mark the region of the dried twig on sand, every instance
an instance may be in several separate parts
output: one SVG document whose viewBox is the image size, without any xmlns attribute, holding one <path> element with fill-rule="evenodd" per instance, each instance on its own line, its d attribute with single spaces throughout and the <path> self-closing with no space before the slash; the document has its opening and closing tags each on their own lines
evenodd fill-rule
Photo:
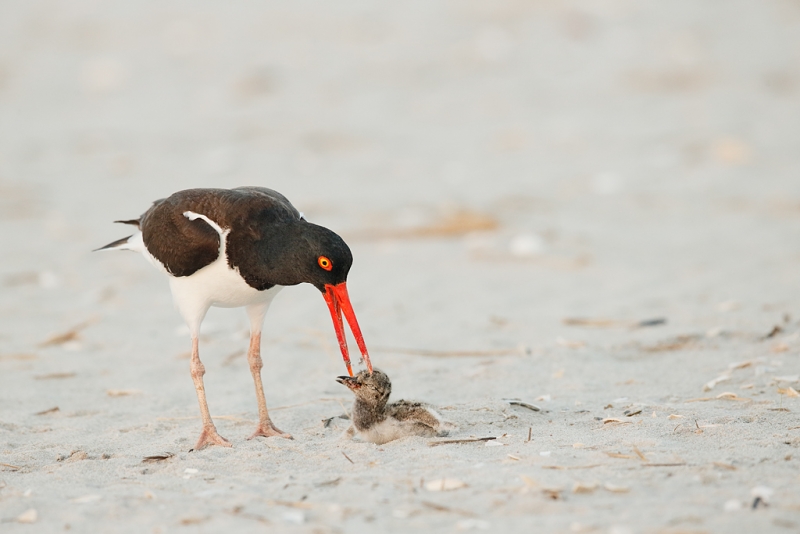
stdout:
<svg viewBox="0 0 800 534">
<path fill-rule="evenodd" d="M 712 462 L 713 465 L 720 468 L 733 471 L 738 469 L 733 465 L 722 462 Z"/>
<path fill-rule="evenodd" d="M 643 350 L 650 352 L 659 352 L 679 350 L 692 346 L 698 342 L 703 337 L 694 333 L 693 335 L 683 335 L 679 336 L 659 342 L 653 345 L 643 347 Z"/>
<path fill-rule="evenodd" d="M 485 442 L 497 439 L 496 437 L 493 436 L 489 437 L 475 438 L 453 439 L 443 440 L 431 441 L 427 444 L 431 447 L 442 445 L 451 444 L 469 443 L 480 442 Z"/>
<path fill-rule="evenodd" d="M 71 372 L 61 372 L 57 373 L 51 373 L 43 375 L 38 375 L 34 376 L 34 379 L 39 380 L 46 380 L 63 379 L 75 377 L 77 373 Z"/>
<path fill-rule="evenodd" d="M 98 321 L 98 319 L 94 318 L 85 321 L 60 334 L 57 334 L 50 337 L 37 345 L 40 348 L 45 348 L 47 347 L 61 345 L 78 339 L 80 332 Z"/>
<path fill-rule="evenodd" d="M 135 389 L 110 389 L 106 391 L 107 395 L 111 397 L 120 397 L 136 395 L 141 394 L 141 390 Z"/>
<path fill-rule="evenodd" d="M 167 460 L 168 459 L 174 457 L 174 453 L 168 452 L 164 452 L 166 453 L 162 453 L 145 457 L 143 458 L 142 463 L 154 463 Z"/>
<path fill-rule="evenodd" d="M 625 454 L 610 452 L 603 452 L 608 456 L 613 458 L 628 459 L 634 459 L 634 456 L 629 455 Z"/>
<path fill-rule="evenodd" d="M 730 392 L 725 392 L 713 397 L 706 397 L 691 399 L 685 401 L 686 403 L 697 402 L 701 402 L 717 400 L 732 400 L 736 401 L 745 402 L 752 401 L 752 399 L 743 397 L 739 397 L 736 393 Z"/>
<path fill-rule="evenodd" d="M 389 347 L 378 347 L 373 350 L 379 352 L 434 357 L 479 357 L 500 356 L 523 355 L 529 354 L 530 350 L 523 346 L 519 346 L 515 348 L 491 350 L 474 350 L 446 351 L 419 349 L 393 348 Z"/>
<path fill-rule="evenodd" d="M 477 515 L 472 512 L 455 508 L 450 507 L 427 501 L 420 501 L 420 504 L 428 508 L 438 511 L 459 514 L 468 517 L 474 517 Z"/>
<path fill-rule="evenodd" d="M 25 353 L 14 353 L 10 354 L 0 354 L 0 361 L 9 360 L 17 360 L 19 361 L 34 360 L 38 358 L 37 354 Z"/>
<path fill-rule="evenodd" d="M 335 477 L 337 478 L 327 480 L 320 482 L 314 484 L 315 487 L 331 487 L 336 486 L 341 482 L 342 478 L 340 477 Z"/>
<path fill-rule="evenodd" d="M 568 326 L 572 326 L 594 328 L 639 328 L 657 326 L 666 324 L 667 318 L 655 318 L 637 321 L 631 321 L 600 318 L 565 318 L 561 322 Z"/>
<path fill-rule="evenodd" d="M 615 418 L 604 418 L 602 421 L 603 425 L 612 424 L 612 425 L 617 424 L 617 425 L 622 424 L 632 424 L 632 422 L 630 421 L 623 421 L 619 419 Z"/>
<path fill-rule="evenodd" d="M 311 503 L 300 501 L 295 501 L 273 500 L 269 500 L 266 504 L 302 509 L 311 509 L 314 507 Z"/>
<path fill-rule="evenodd" d="M 515 399 L 504 399 L 504 401 L 513 406 L 518 406 L 529 409 L 529 410 L 537 412 L 542 412 L 542 410 L 539 406 L 528 403 Z"/>
<path fill-rule="evenodd" d="M 719 383 L 726 381 L 731 380 L 731 376 L 729 372 L 728 372 L 706 383 L 703 387 L 703 391 L 709 391 L 715 387 Z"/>
<path fill-rule="evenodd" d="M 601 466 L 603 464 L 590 464 L 588 465 L 566 466 L 552 465 L 540 466 L 544 469 L 559 470 L 568 470 L 585 469 L 589 469 Z"/>
</svg>

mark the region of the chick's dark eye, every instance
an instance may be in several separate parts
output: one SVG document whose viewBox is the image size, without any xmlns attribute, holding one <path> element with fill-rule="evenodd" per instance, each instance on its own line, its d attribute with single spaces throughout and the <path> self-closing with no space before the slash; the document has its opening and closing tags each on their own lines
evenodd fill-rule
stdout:
<svg viewBox="0 0 800 534">
<path fill-rule="evenodd" d="M 320 256 L 318 259 L 318 265 L 323 269 L 327 271 L 331 271 L 333 266 L 332 265 L 332 261 L 328 258 L 325 256 Z"/>
</svg>

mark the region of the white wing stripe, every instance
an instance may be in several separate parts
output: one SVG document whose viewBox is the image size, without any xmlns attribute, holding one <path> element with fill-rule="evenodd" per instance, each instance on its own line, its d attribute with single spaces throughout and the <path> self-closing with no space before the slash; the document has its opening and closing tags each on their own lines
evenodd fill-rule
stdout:
<svg viewBox="0 0 800 534">
<path fill-rule="evenodd" d="M 216 231 L 222 236 L 226 233 L 218 224 L 206 216 L 195 212 L 190 211 L 186 211 L 182 214 L 186 217 L 191 221 L 198 219 L 202 219 L 212 227 Z"/>
</svg>

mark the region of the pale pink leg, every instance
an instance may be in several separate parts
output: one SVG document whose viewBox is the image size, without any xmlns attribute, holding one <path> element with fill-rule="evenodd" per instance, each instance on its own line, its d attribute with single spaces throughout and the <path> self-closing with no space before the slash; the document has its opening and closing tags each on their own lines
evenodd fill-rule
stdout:
<svg viewBox="0 0 800 534">
<path fill-rule="evenodd" d="M 205 369 L 199 358 L 198 339 L 196 335 L 192 337 L 191 374 L 196 390 L 202 418 L 203 428 L 200 436 L 193 450 L 199 450 L 208 445 L 216 445 L 228 447 L 233 446 L 227 440 L 219 435 L 211 418 L 207 404 L 203 380 Z"/>
<path fill-rule="evenodd" d="M 262 360 L 260 355 L 261 333 L 257 331 L 251 334 L 250 345 L 248 353 L 248 361 L 255 386 L 259 415 L 259 424 L 255 431 L 248 439 L 252 439 L 259 436 L 268 437 L 277 436 L 292 439 L 291 435 L 280 430 L 273 424 L 269 416 L 264 393 L 261 375 L 261 370 L 263 366 Z"/>
</svg>

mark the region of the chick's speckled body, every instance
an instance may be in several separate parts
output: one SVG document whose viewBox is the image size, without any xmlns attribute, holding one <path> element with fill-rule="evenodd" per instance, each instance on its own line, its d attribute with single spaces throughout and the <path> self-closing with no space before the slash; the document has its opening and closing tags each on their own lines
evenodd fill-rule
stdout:
<svg viewBox="0 0 800 534">
<path fill-rule="evenodd" d="M 442 420 L 441 416 L 429 406 L 420 402 L 400 400 L 392 403 L 388 402 L 391 392 L 391 382 L 388 376 L 376 368 L 371 374 L 366 369 L 353 377 L 345 376 L 338 377 L 337 381 L 347 386 L 355 395 L 352 413 L 353 429 L 364 439 L 373 443 L 382 444 L 402 437 L 414 435 L 430 437 L 447 435 L 455 426 L 451 423 Z"/>
</svg>

